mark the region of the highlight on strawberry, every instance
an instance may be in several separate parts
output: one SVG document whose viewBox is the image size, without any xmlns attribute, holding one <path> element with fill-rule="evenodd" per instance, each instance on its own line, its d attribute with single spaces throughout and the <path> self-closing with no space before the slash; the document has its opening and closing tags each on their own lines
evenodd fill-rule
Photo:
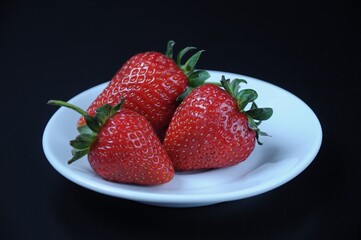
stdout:
<svg viewBox="0 0 361 240">
<path fill-rule="evenodd" d="M 153 185 L 162 184 L 170 181 L 174 175 L 174 169 L 170 160 L 162 144 L 156 135 L 152 127 L 146 119 L 138 113 L 128 109 L 123 108 L 124 102 L 124 97 L 118 103 L 113 106 L 106 104 L 95 109 L 95 113 L 91 116 L 89 113 L 70 103 L 58 100 L 49 100 L 48 104 L 69 108 L 76 111 L 84 117 L 85 123 L 78 128 L 79 134 L 74 140 L 70 141 L 70 145 L 73 147 L 72 152 L 73 157 L 67 162 L 70 164 L 87 155 L 90 165 L 96 174 L 108 181 L 133 184 L 146 185 Z"/>
<path fill-rule="evenodd" d="M 203 51 L 201 50 L 192 55 L 189 59 L 183 60 L 184 56 L 192 50 L 197 49 L 194 47 L 187 47 L 180 51 L 178 55 L 173 59 L 175 41 L 169 41 L 167 45 L 167 49 L 165 54 L 159 52 L 151 51 L 136 54 L 128 60 L 126 62 L 113 77 L 107 86 L 91 104 L 87 110 L 89 115 L 93 115 L 98 107 L 108 104 L 112 106 L 119 102 L 124 96 L 127 100 L 123 107 L 139 113 L 145 117 L 150 123 L 162 141 L 169 123 L 179 102 L 179 99 L 183 98 L 194 88 L 203 84 L 210 76 L 208 72 L 204 70 L 196 70 L 196 65 Z M 82 116 L 78 122 L 79 128 L 85 124 L 85 120 Z"/>
<path fill-rule="evenodd" d="M 269 119 L 273 113 L 272 108 L 259 108 L 255 102 L 258 96 L 257 91 L 250 89 L 240 89 L 240 83 L 248 83 L 244 80 L 240 79 L 235 79 L 231 81 L 222 76 L 221 83 L 224 89 L 214 84 L 205 84 L 196 88 L 184 99 L 175 112 L 165 136 L 164 145 L 168 154 L 172 161 L 175 169 L 181 171 L 220 168 L 234 165 L 246 160 L 255 148 L 255 142 L 262 144 L 259 140 L 259 136 L 268 136 L 266 133 L 261 131 L 259 127 L 262 121 Z M 245 109 L 249 104 L 251 104 L 250 109 Z"/>
</svg>

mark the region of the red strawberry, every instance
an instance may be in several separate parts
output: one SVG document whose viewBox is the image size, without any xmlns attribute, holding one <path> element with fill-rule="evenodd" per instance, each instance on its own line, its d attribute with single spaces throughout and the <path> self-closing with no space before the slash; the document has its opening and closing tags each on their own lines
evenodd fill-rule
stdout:
<svg viewBox="0 0 361 240">
<path fill-rule="evenodd" d="M 70 142 L 72 149 L 73 158 L 68 163 L 72 163 L 87 154 L 90 165 L 97 174 L 106 180 L 111 181 L 125 183 L 145 185 L 154 185 L 168 182 L 174 177 L 174 169 L 170 160 L 165 150 L 148 121 L 141 115 L 131 110 L 121 108 L 123 100 L 113 107 L 107 104 L 97 109 L 95 115 L 91 116 L 83 110 L 69 103 L 56 100 L 51 100 L 48 104 L 67 107 L 77 111 L 84 116 L 86 124 L 78 128 L 80 135 Z"/>
<path fill-rule="evenodd" d="M 189 59 L 183 66 L 181 62 L 184 55 L 195 47 L 188 47 L 182 50 L 177 57 L 175 62 L 173 59 L 173 47 L 175 43 L 173 41 L 169 41 L 166 54 L 155 52 L 150 52 L 140 53 L 130 58 L 115 75 L 108 85 L 89 107 L 87 111 L 91 116 L 95 113 L 95 109 L 105 104 L 115 105 L 124 96 L 127 100 L 124 104 L 124 108 L 130 109 L 139 113 L 144 116 L 151 124 L 157 133 L 161 140 L 164 138 L 165 132 L 178 104 L 177 99 L 181 94 L 185 92 L 188 85 L 191 88 L 201 85 L 209 76 L 208 72 L 199 70 L 195 71 L 195 66 L 202 52 L 203 51 L 199 51 L 189 58 Z M 81 126 L 85 124 L 84 118 L 80 118 L 77 126 Z"/>
<path fill-rule="evenodd" d="M 164 145 L 171 159 L 176 170 L 194 170 L 218 168 L 234 165 L 246 159 L 251 153 L 255 146 L 255 141 L 258 140 L 259 135 L 267 135 L 259 130 L 258 126 L 262 120 L 266 120 L 272 116 L 272 108 L 258 108 L 254 101 L 257 97 L 257 93 L 254 90 L 246 89 L 239 91 L 239 83 L 247 81 L 236 79 L 231 82 L 223 77 L 221 81 L 224 90 L 215 85 L 207 84 L 201 86 L 193 90 L 178 107 L 170 124 L 165 137 Z M 248 103 L 252 103 L 251 108 L 246 111 L 245 108 Z"/>
</svg>

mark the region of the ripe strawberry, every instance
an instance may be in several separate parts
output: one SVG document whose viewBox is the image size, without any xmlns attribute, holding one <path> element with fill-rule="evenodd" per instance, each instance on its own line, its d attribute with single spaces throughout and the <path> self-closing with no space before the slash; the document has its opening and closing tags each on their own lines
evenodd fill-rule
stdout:
<svg viewBox="0 0 361 240">
<path fill-rule="evenodd" d="M 131 110 L 121 108 L 124 100 L 112 107 L 107 104 L 97 109 L 93 117 L 83 110 L 69 103 L 56 100 L 50 100 L 49 104 L 71 108 L 84 116 L 86 124 L 78 128 L 80 135 L 69 143 L 73 148 L 72 152 L 73 158 L 67 162 L 70 164 L 75 161 L 88 154 L 88 161 L 95 172 L 105 180 L 117 182 L 144 185 L 154 185 L 169 182 L 173 177 L 174 173 L 174 169 L 170 160 L 165 150 L 148 121 L 141 115 Z"/>
<path fill-rule="evenodd" d="M 239 91 L 239 84 L 246 80 L 236 79 L 231 82 L 223 76 L 221 82 L 224 89 L 212 84 L 205 84 L 193 90 L 178 107 L 170 124 L 165 137 L 164 145 L 168 154 L 171 159 L 176 170 L 194 170 L 218 168 L 234 165 L 246 159 L 251 153 L 255 146 L 255 141 L 258 141 L 259 135 L 268 135 L 260 131 L 258 127 L 262 120 L 266 120 L 270 118 L 273 112 L 271 108 L 258 108 L 254 101 L 258 95 L 254 90 L 246 89 Z M 249 102 L 253 104 L 247 112 L 245 108 Z"/>
<path fill-rule="evenodd" d="M 109 104 L 112 106 L 124 97 L 128 100 L 124 103 L 124 108 L 130 109 L 139 113 L 144 116 L 150 122 L 160 139 L 164 138 L 165 132 L 178 104 L 177 98 L 187 90 L 187 86 L 189 86 L 188 91 L 193 88 L 202 84 L 209 76 L 208 72 L 201 70 L 195 70 L 195 66 L 202 52 L 203 51 L 199 51 L 192 56 L 182 66 L 182 57 L 189 51 L 196 48 L 192 47 L 188 47 L 180 51 L 175 62 L 173 59 L 173 51 L 174 41 L 169 41 L 166 54 L 152 51 L 152 52 L 139 53 L 129 59 L 114 76 L 108 85 L 89 107 L 87 111 L 91 116 L 95 113 L 95 109 L 105 104 Z M 78 121 L 78 126 L 85 125 L 84 117 Z"/>
</svg>

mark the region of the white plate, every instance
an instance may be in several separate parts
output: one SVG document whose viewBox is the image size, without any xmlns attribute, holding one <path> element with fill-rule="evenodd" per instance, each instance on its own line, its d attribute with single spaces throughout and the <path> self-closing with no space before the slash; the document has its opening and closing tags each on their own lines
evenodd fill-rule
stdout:
<svg viewBox="0 0 361 240">
<path fill-rule="evenodd" d="M 65 108 L 58 109 L 48 122 L 43 135 L 43 147 L 45 155 L 53 167 L 65 177 L 77 184 L 100 193 L 153 205 L 172 207 L 194 207 L 241 199 L 260 194 L 273 189 L 289 181 L 302 172 L 314 159 L 320 148 L 322 140 L 322 131 L 320 123 L 313 111 L 300 99 L 283 89 L 269 83 L 249 77 L 237 74 L 214 71 L 208 71 L 211 75 L 210 81 L 218 81 L 223 74 L 228 78 L 243 78 L 249 83 L 242 86 L 255 89 L 259 95 L 257 102 L 259 107 L 273 107 L 274 115 L 268 120 L 262 123 L 261 129 L 273 137 L 261 137 L 262 146 L 257 146 L 253 152 L 247 160 L 235 166 L 226 168 L 195 173 L 176 173 L 171 182 L 158 186 L 138 186 L 108 182 L 99 177 L 94 173 L 85 157 L 70 165 L 66 161 L 71 158 L 71 148 L 68 142 L 77 135 L 76 124 L 80 114 Z M 104 83 L 87 90 L 72 98 L 69 102 L 86 109 L 89 105 L 108 83 Z"/>
</svg>

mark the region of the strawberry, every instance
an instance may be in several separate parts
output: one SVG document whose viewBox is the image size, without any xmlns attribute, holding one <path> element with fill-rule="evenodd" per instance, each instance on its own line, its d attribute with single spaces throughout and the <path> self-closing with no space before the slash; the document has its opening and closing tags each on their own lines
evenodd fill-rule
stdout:
<svg viewBox="0 0 361 240">
<path fill-rule="evenodd" d="M 139 113 L 144 116 L 150 122 L 160 139 L 164 138 L 165 132 L 178 104 L 177 99 L 180 95 L 188 93 L 193 88 L 202 84 L 209 76 L 208 72 L 201 70 L 195 70 L 195 66 L 200 56 L 203 51 L 199 51 L 193 55 L 182 65 L 182 57 L 195 47 L 188 47 L 180 51 L 175 62 L 173 59 L 173 51 L 174 41 L 169 41 L 168 44 L 166 54 L 152 51 L 137 54 L 129 59 L 120 69 L 115 75 L 107 86 L 91 104 L 87 111 L 90 115 L 94 114 L 96 109 L 105 104 L 109 104 L 112 106 L 124 97 L 128 100 L 124 104 L 124 108 L 130 109 Z M 78 126 L 84 125 L 85 121 L 83 117 L 78 121 Z"/>
<path fill-rule="evenodd" d="M 259 140 L 259 135 L 268 135 L 261 131 L 258 127 L 262 120 L 266 120 L 270 118 L 273 112 L 272 108 L 258 108 L 254 101 L 258 96 L 255 90 L 249 89 L 240 90 L 239 84 L 247 81 L 239 79 L 235 79 L 231 81 L 223 76 L 221 82 L 223 89 L 213 84 L 205 84 L 193 90 L 178 107 L 170 124 L 165 137 L 164 145 L 168 154 L 171 159 L 176 170 L 196 170 L 218 168 L 235 165 L 245 160 L 251 153 L 255 146 L 255 142 L 262 144 Z M 252 104 L 249 110 L 244 109 L 250 103 Z"/>
<path fill-rule="evenodd" d="M 69 143 L 73 148 L 72 152 L 73 158 L 67 162 L 70 164 L 87 154 L 90 165 L 96 174 L 109 181 L 133 184 L 146 185 L 154 185 L 168 182 L 174 177 L 174 169 L 170 160 L 165 150 L 148 121 L 142 116 L 134 111 L 122 108 L 123 100 L 112 107 L 108 104 L 96 109 L 96 112 L 92 117 L 85 111 L 69 103 L 57 100 L 51 100 L 47 103 L 54 105 L 67 107 L 80 113 L 84 118 L 86 123 L 77 129 L 80 134 Z"/>
</svg>

